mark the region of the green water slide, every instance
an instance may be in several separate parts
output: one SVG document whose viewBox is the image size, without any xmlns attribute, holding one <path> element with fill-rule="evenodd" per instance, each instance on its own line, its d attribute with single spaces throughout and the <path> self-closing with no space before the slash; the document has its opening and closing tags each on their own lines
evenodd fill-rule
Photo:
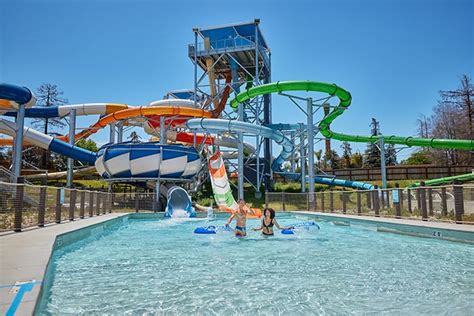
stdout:
<svg viewBox="0 0 474 316">
<path fill-rule="evenodd" d="M 434 186 L 446 184 L 450 184 L 454 181 L 458 181 L 462 183 L 465 182 L 470 181 L 474 181 L 474 173 L 469 173 L 471 174 L 466 174 L 454 176 L 438 178 L 424 181 L 425 182 L 425 186 Z M 421 182 L 410 184 L 409 187 L 417 187 L 421 186 Z"/>
<path fill-rule="evenodd" d="M 278 82 L 270 83 L 253 87 L 238 94 L 231 102 L 231 107 L 236 109 L 239 103 L 243 103 L 252 98 L 261 95 L 273 93 L 278 93 L 286 91 L 305 91 L 320 92 L 335 96 L 339 99 L 339 104 L 327 115 L 321 120 L 318 127 L 322 135 L 326 137 L 342 141 L 366 143 L 375 143 L 379 140 L 381 136 L 364 136 L 339 133 L 330 130 L 330 124 L 350 106 L 351 102 L 351 96 L 349 92 L 334 84 L 310 81 L 280 81 Z M 474 140 L 459 140 L 431 138 L 402 137 L 398 136 L 384 136 L 384 143 L 414 146 L 447 149 L 474 150 Z"/>
</svg>

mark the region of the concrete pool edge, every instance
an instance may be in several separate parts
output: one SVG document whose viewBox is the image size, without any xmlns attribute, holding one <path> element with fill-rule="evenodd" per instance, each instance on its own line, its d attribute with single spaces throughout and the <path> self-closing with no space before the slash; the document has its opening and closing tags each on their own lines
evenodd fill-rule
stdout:
<svg viewBox="0 0 474 316">
<path fill-rule="evenodd" d="M 468 225 L 463 225 L 451 223 L 436 222 L 388 218 L 364 216 L 353 215 L 302 211 L 291 211 L 290 213 L 309 215 L 315 216 L 322 219 L 338 223 L 344 223 L 348 224 L 355 223 L 365 225 L 376 226 L 378 232 L 392 233 L 412 236 L 416 237 L 431 238 L 463 243 L 474 244 L 474 226 Z"/>
<path fill-rule="evenodd" d="M 1 259 L 0 294 L 0 313 L 5 315 L 10 308 L 15 311 L 15 315 L 32 315 L 38 305 L 44 286 L 43 281 L 49 267 L 50 260 L 54 251 L 83 238 L 95 228 L 112 225 L 121 218 L 128 218 L 130 213 L 112 213 L 105 215 L 78 220 L 14 234 L 2 235 L 0 239 L 0 248 L 4 254 Z"/>
</svg>

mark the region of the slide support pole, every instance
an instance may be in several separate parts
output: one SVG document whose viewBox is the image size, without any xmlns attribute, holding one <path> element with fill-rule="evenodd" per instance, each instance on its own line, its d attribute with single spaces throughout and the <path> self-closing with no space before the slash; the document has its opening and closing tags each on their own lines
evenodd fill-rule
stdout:
<svg viewBox="0 0 474 316">
<path fill-rule="evenodd" d="M 115 142 L 115 123 L 112 123 L 108 126 L 110 127 L 109 142 L 112 144 L 116 143 Z"/>
<path fill-rule="evenodd" d="M 160 116 L 160 142 L 161 144 L 165 144 L 167 143 L 166 134 L 165 118 L 164 116 Z"/>
<path fill-rule="evenodd" d="M 117 143 L 119 143 L 123 142 L 123 122 L 121 121 L 117 123 Z"/>
<path fill-rule="evenodd" d="M 243 142 L 243 133 L 239 131 L 238 138 L 239 136 L 238 151 L 238 199 L 244 199 L 244 192 L 243 188 L 244 182 L 244 158 L 243 153 L 244 149 Z M 244 111 L 244 106 L 243 104 L 239 104 L 238 112 L 240 121 L 243 121 Z"/>
<path fill-rule="evenodd" d="M 305 137 L 304 124 L 300 124 L 300 154 L 301 174 L 301 192 L 304 193 L 305 191 L 305 176 L 306 178 L 305 169 Z"/>
<path fill-rule="evenodd" d="M 386 167 L 385 145 L 385 144 L 383 135 L 382 137 L 381 135 L 379 143 L 380 149 L 381 170 L 382 185 L 382 189 L 386 189 L 387 187 Z"/>
<path fill-rule="evenodd" d="M 313 114 L 313 103 L 312 98 L 307 98 L 307 120 L 308 154 L 308 166 L 309 188 L 309 200 L 308 198 L 310 210 L 314 210 L 314 183 L 315 179 L 314 170 L 314 137 Z"/>
<path fill-rule="evenodd" d="M 23 142 L 23 138 L 25 111 L 25 104 L 20 104 L 17 112 L 16 121 L 16 128 L 15 143 L 13 157 L 13 169 L 15 178 L 10 180 L 16 183 L 18 178 L 21 173 L 22 149 Z"/>
<path fill-rule="evenodd" d="M 69 132 L 69 144 L 74 145 L 75 140 L 76 118 L 76 109 L 71 109 L 70 113 Z M 67 167 L 68 165 L 67 174 L 67 187 L 72 189 L 73 185 L 73 175 L 74 161 L 72 158 L 68 158 L 67 161 Z M 113 130 L 112 126 L 110 130 Z"/>
</svg>

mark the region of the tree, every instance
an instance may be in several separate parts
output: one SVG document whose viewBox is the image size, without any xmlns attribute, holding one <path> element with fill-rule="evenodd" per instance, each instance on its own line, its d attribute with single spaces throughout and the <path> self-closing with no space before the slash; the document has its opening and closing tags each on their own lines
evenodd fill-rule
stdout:
<svg viewBox="0 0 474 316">
<path fill-rule="evenodd" d="M 390 166 L 391 165 L 396 165 L 397 163 L 397 153 L 395 147 L 395 145 L 391 144 L 387 144 L 385 147 L 385 157 L 386 165 Z"/>
<path fill-rule="evenodd" d="M 68 102 L 65 98 L 62 97 L 63 93 L 55 84 L 48 83 L 44 83 L 36 90 L 37 104 L 38 106 L 49 107 L 62 105 Z M 62 128 L 66 126 L 62 118 L 35 118 L 32 122 L 33 126 L 38 129 L 41 129 L 44 134 L 48 134 L 50 127 L 57 127 Z M 41 167 L 48 169 L 50 157 L 49 151 L 43 149 L 43 157 Z"/>
<path fill-rule="evenodd" d="M 364 165 L 367 167 L 380 167 L 380 150 L 377 145 L 376 143 L 368 143 L 366 151 L 365 149 L 365 154 Z M 371 129 L 371 136 L 375 136 L 380 135 L 379 124 L 374 117 L 373 117 L 370 125 Z"/>
<path fill-rule="evenodd" d="M 341 163 L 340 158 L 336 151 L 335 150 L 331 150 L 328 155 L 326 152 L 325 159 L 331 169 L 338 169 L 341 167 Z"/>
<path fill-rule="evenodd" d="M 74 144 L 79 147 L 93 152 L 97 152 L 98 150 L 98 148 L 96 142 L 91 139 L 85 140 L 87 139 L 81 139 Z"/>
<path fill-rule="evenodd" d="M 341 147 L 343 151 L 342 155 L 342 159 L 343 165 L 345 168 L 351 168 L 352 166 L 351 160 L 352 154 L 352 150 L 351 146 L 349 142 L 346 141 L 342 143 Z"/>
<path fill-rule="evenodd" d="M 401 164 L 406 165 L 423 165 L 430 164 L 433 162 L 432 161 L 429 154 L 425 151 L 419 151 L 414 153 L 409 157 L 405 160 L 401 160 Z"/>
<path fill-rule="evenodd" d="M 319 170 L 321 170 L 321 164 L 322 154 L 322 150 L 317 150 L 319 151 L 315 151 L 315 157 L 317 161 L 317 165 Z"/>
<path fill-rule="evenodd" d="M 136 131 L 132 131 L 128 137 L 128 139 L 132 142 L 140 142 L 141 138 Z"/>
<path fill-rule="evenodd" d="M 351 166 L 354 168 L 361 168 L 363 165 L 363 158 L 362 154 L 359 153 L 361 152 L 355 152 L 351 157 Z"/>
<path fill-rule="evenodd" d="M 453 138 L 474 139 L 474 85 L 466 74 L 463 74 L 460 79 L 460 86 L 455 90 L 440 91 L 441 100 L 438 105 L 450 110 L 451 114 L 456 117 L 453 123 L 452 130 Z M 458 151 L 445 152 L 453 164 L 474 164 L 474 152 L 469 153 Z M 436 110 L 433 116 L 437 116 Z M 433 127 L 439 129 L 439 125 Z"/>
</svg>

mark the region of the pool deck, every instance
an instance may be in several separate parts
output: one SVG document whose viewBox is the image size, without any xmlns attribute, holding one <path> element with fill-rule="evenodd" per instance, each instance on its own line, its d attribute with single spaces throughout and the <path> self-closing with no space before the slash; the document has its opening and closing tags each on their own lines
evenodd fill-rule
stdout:
<svg viewBox="0 0 474 316">
<path fill-rule="evenodd" d="M 128 215 L 130 213 L 113 213 L 105 215 L 68 222 L 61 224 L 53 224 L 43 228 L 28 229 L 20 233 L 10 233 L 0 235 L 0 314 L 4 315 L 9 311 L 16 310 L 15 315 L 32 315 L 40 292 L 41 286 L 57 236 L 66 233 Z M 296 213 L 321 217 L 336 223 L 343 223 L 360 221 L 383 227 L 391 227 L 398 225 L 406 225 L 414 229 L 445 230 L 467 234 L 474 236 L 474 225 L 463 225 L 450 223 L 376 217 L 301 211 L 291 213 Z M 388 229 L 384 232 L 405 233 L 397 229 L 392 230 Z M 412 231 L 407 234 L 423 237 L 430 237 L 427 235 L 418 235 Z"/>
<path fill-rule="evenodd" d="M 403 225 L 431 228 L 451 230 L 457 231 L 470 232 L 474 233 L 474 225 L 459 224 L 443 222 L 428 221 L 404 219 L 389 218 L 385 217 L 363 216 L 345 214 L 331 213 L 314 212 L 304 211 L 295 211 L 291 213 L 295 213 L 315 215 L 325 217 L 332 217 L 336 219 L 346 219 L 361 220 L 375 223 L 383 223 Z"/>
<path fill-rule="evenodd" d="M 41 287 L 41 283 L 43 279 L 55 241 L 57 235 L 77 230 L 91 225 L 101 223 L 119 217 L 127 215 L 127 213 L 113 213 L 100 216 L 62 223 L 49 225 L 43 228 L 28 229 L 19 233 L 4 234 L 0 236 L 0 315 L 6 315 L 8 310 L 12 311 L 16 310 L 15 315 L 32 315 Z"/>
</svg>

